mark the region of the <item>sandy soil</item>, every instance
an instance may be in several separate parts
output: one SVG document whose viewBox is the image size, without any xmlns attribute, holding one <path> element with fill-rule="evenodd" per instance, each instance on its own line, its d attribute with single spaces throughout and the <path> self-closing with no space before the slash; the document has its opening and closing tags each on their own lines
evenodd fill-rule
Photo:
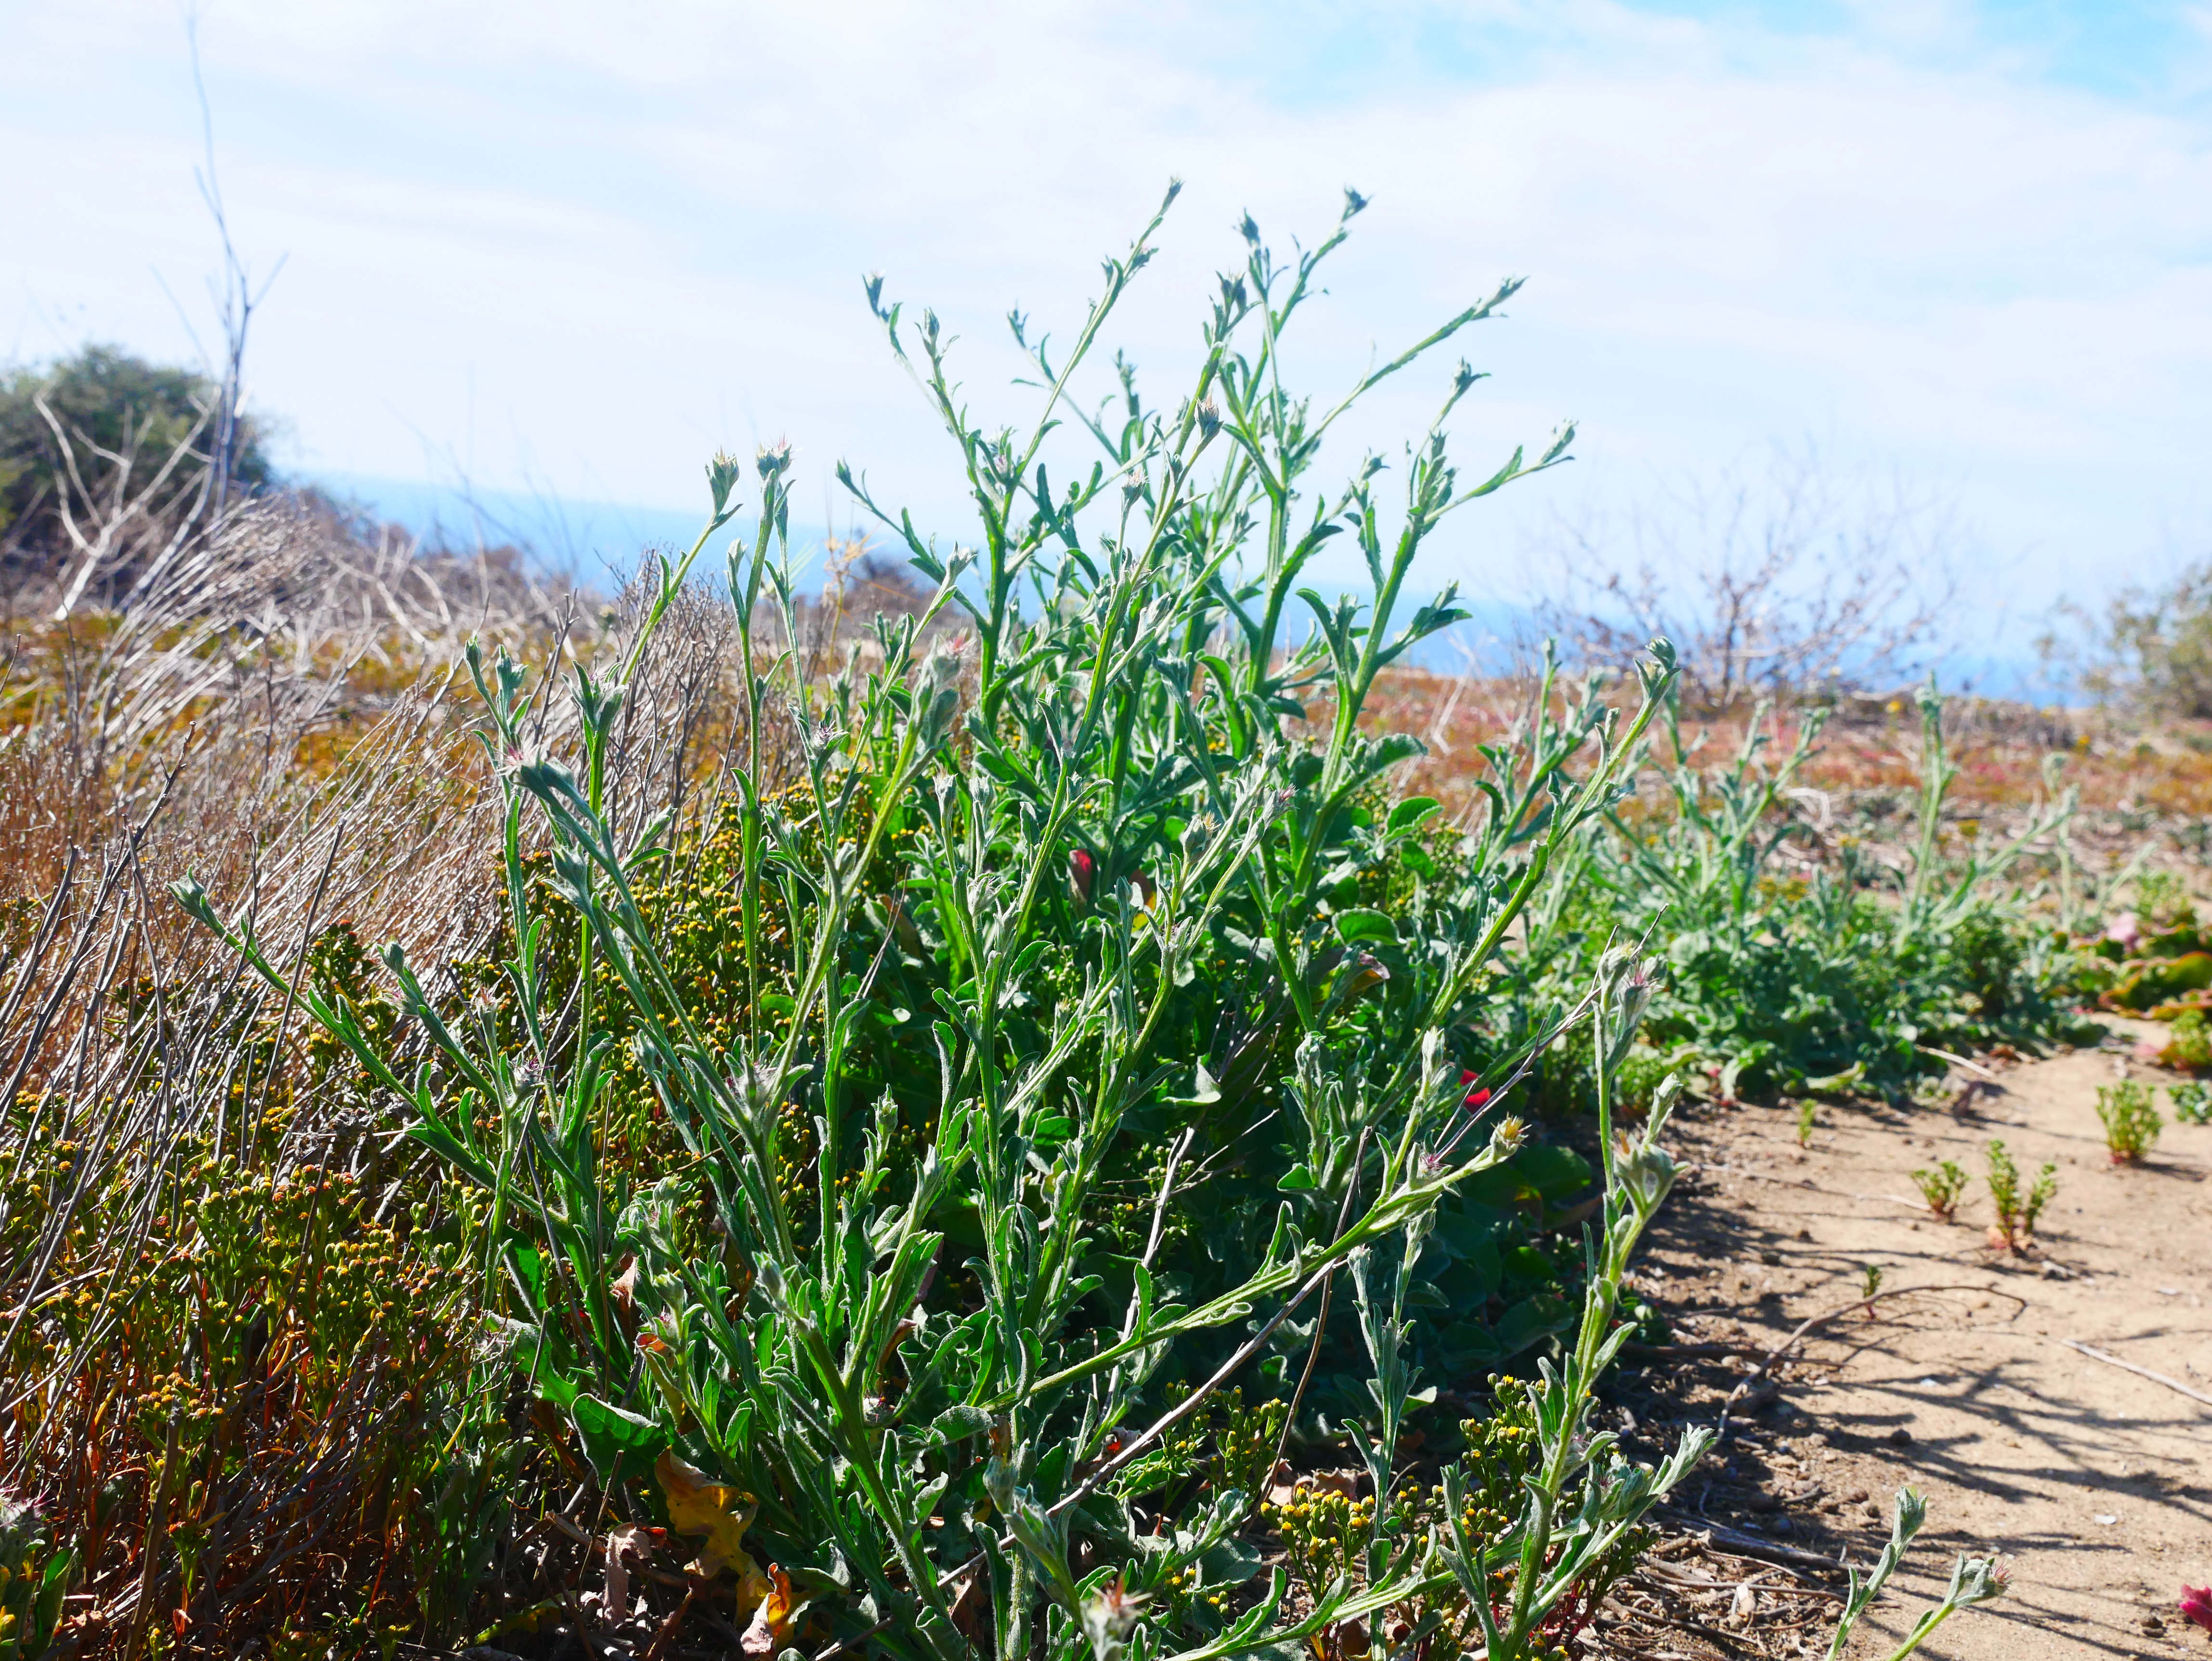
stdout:
<svg viewBox="0 0 2212 1661">
<path fill-rule="evenodd" d="M 1886 1536 L 1889 1496 L 1909 1483 L 1929 1498 L 1921 1544 L 1854 1641 L 1853 1657 L 1884 1656 L 1942 1589 L 1958 1551 L 2002 1551 L 2013 1569 L 2010 1597 L 1955 1616 L 1921 1653 L 1957 1658 L 2182 1655 L 2212 1640 L 2173 1615 L 2179 1585 L 2212 1584 L 2212 1406 L 2068 1347 L 2081 1342 L 2212 1396 L 2212 1129 L 2171 1122 L 2142 1165 L 2113 1165 L 2095 1111 L 2095 1089 L 2124 1072 L 2160 1080 L 2122 1032 L 2105 1049 L 2019 1064 L 1992 1063 L 1994 1080 L 1957 1070 L 1949 1108 L 1821 1107 L 1809 1148 L 1800 1151 L 1794 1110 L 1707 1109 L 1682 1125 L 1682 1146 L 1704 1168 L 1671 1202 L 1639 1276 L 1644 1289 L 1668 1314 L 1675 1338 L 1617 1392 L 1650 1451 L 1683 1422 L 1712 1423 L 1725 1396 L 1802 1320 L 1856 1299 L 1868 1263 L 1881 1265 L 1884 1289 L 1942 1286 L 1822 1327 L 1732 1411 L 1727 1444 L 1690 1480 L 1665 1522 L 1672 1534 L 1713 1527 L 1711 1549 L 1682 1540 L 1619 1594 L 1615 1613 L 1644 1617 L 1599 1628 L 1606 1648 L 1658 1655 L 1824 1654 L 1838 1575 L 1767 1562 L 1800 1552 L 1864 1566 Z M 1990 1247 L 1985 1146 L 2003 1139 L 2026 1175 L 2053 1160 L 2060 1183 L 2031 1256 Z M 1948 1157 L 1976 1177 L 1953 1225 L 1933 1220 L 1918 1200 L 1909 1172 Z"/>
</svg>

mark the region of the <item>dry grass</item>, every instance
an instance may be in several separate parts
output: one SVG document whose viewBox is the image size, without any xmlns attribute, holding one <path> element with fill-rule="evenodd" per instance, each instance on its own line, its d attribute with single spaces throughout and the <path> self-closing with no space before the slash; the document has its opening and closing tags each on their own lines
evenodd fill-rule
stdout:
<svg viewBox="0 0 2212 1661">
<path fill-rule="evenodd" d="M 0 633 L 0 1495 L 30 1500 L 79 1555 L 75 1652 L 140 1654 L 149 1639 L 212 1653 L 299 1632 L 351 1630 L 363 1645 L 421 1638 L 504 1546 L 467 1508 L 524 1471 L 479 1469 L 455 1492 L 421 1493 L 445 1430 L 428 1415 L 468 1350 L 471 1304 L 434 1238 L 459 1202 L 368 1107 L 356 1076 L 317 1049 L 292 1001 L 261 995 L 163 891 L 187 873 L 256 921 L 278 960 L 365 1003 L 378 998 L 358 942 L 394 940 L 435 971 L 482 953 L 498 928 L 498 800 L 461 649 L 479 638 L 537 666 L 623 653 L 638 607 L 538 586 L 514 562 L 428 555 L 388 537 L 363 544 L 325 517 L 280 501 L 254 505 L 180 546 L 126 611 L 53 613 L 33 594 Z M 726 602 L 682 594 L 632 687 L 608 754 L 608 802 L 625 829 L 711 817 L 737 739 L 738 635 Z M 852 549 L 824 599 L 801 608 L 797 639 L 755 631 L 817 674 L 854 648 L 849 615 L 858 603 L 896 609 L 907 589 Z M 534 739 L 550 755 L 574 752 L 573 705 L 548 700 Z M 788 727 L 767 722 L 760 772 L 789 773 Z"/>
<path fill-rule="evenodd" d="M 127 612 L 33 616 L 10 630 L 0 709 L 0 1165 L 5 1269 L 0 1272 L 0 1487 L 40 1506 L 53 1533 L 78 1552 L 84 1652 L 137 1652 L 157 1615 L 172 1645 L 321 1619 L 344 1587 L 377 1585 L 411 1548 L 393 1503 L 422 1445 L 423 1397 L 447 1364 L 418 1349 L 422 1311 L 382 1309 L 387 1280 L 441 1306 L 435 1261 L 405 1248 L 362 1180 L 379 1154 L 341 1079 L 317 1063 L 292 1012 L 253 995 L 167 899 L 161 885 L 191 869 L 252 905 L 295 961 L 340 918 L 446 956 L 482 938 L 486 796 L 452 682 L 455 649 L 472 628 L 544 645 L 574 626 L 556 597 L 487 563 L 415 562 L 409 549 L 351 545 L 283 502 L 253 507 L 185 546 Z"/>
</svg>

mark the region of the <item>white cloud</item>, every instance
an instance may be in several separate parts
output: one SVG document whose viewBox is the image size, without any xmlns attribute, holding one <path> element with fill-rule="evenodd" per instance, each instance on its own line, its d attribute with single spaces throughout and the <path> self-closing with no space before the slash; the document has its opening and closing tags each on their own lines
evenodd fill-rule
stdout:
<svg viewBox="0 0 2212 1661">
<path fill-rule="evenodd" d="M 2195 480 L 2212 434 L 2212 149 L 2201 117 L 2112 101 L 2020 73 L 1977 41 L 1968 9 L 1869 3 L 1850 36 L 1767 33 L 1595 3 L 1474 7 L 901 5 L 280 4 L 226 0 L 203 23 L 224 181 L 242 245 L 263 262 L 289 252 L 256 350 L 260 396 L 294 419 L 304 460 L 362 474 L 419 474 L 426 440 L 496 484 L 551 480 L 579 495 L 684 503 L 708 449 L 789 432 L 817 481 L 838 453 L 866 464 L 885 494 L 950 526 L 960 507 L 946 459 L 860 305 L 858 272 L 882 265 L 897 296 L 936 304 L 961 333 L 977 406 L 1018 410 L 1000 318 L 1012 302 L 1064 327 L 1171 173 L 1191 181 L 1125 332 L 1148 371 L 1188 360 L 1206 272 L 1237 252 L 1230 224 L 1249 205 L 1277 237 L 1322 230 L 1348 181 L 1376 198 L 1336 269 L 1305 360 L 1330 385 L 1514 270 L 1532 284 L 1468 350 L 1498 374 L 1462 427 L 1471 463 L 1571 413 L 1586 423 L 1578 469 L 1530 492 L 1632 493 L 1657 469 L 1737 456 L 1774 434 L 1830 433 L 1844 448 L 1958 481 L 1994 545 L 2030 551 L 2034 583 L 2082 588 L 2212 509 Z M 17 347 L 35 356 L 90 334 L 173 351 L 178 332 L 149 264 L 183 290 L 211 259 L 189 174 L 198 142 L 179 29 L 166 0 L 82 0 L 6 15 L 0 55 L 53 70 L 23 78 L 0 115 L 0 143 L 37 155 L 0 266 L 18 304 Z M 1358 434 L 1376 441 L 1424 422 L 1434 382 L 1394 387 Z"/>
</svg>

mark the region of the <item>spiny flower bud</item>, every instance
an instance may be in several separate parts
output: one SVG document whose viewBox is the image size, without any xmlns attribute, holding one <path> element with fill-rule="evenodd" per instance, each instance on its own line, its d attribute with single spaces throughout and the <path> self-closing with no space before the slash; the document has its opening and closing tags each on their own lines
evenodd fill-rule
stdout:
<svg viewBox="0 0 2212 1661">
<path fill-rule="evenodd" d="M 1118 1575 L 1115 1581 L 1085 1601 L 1082 1614 L 1085 1631 L 1099 1661 L 1119 1653 L 1148 1598 L 1146 1594 L 1129 1591 Z"/>
<path fill-rule="evenodd" d="M 724 451 L 718 451 L 707 467 L 714 516 L 720 520 L 728 509 L 729 500 L 741 471 L 741 464 L 736 457 Z"/>
<path fill-rule="evenodd" d="M 1969 1607 L 2004 1596 L 2009 1591 L 2009 1573 L 2000 1559 L 1972 1557 L 1962 1555 L 1955 1562 L 1947 1600 L 1960 1607 Z"/>
<path fill-rule="evenodd" d="M 1647 1142 L 1632 1143 L 1625 1135 L 1617 1140 L 1614 1168 L 1616 1178 L 1638 1211 L 1648 1216 L 1662 1202 L 1676 1180 L 1680 1170 L 1673 1159 L 1663 1148 Z"/>
</svg>

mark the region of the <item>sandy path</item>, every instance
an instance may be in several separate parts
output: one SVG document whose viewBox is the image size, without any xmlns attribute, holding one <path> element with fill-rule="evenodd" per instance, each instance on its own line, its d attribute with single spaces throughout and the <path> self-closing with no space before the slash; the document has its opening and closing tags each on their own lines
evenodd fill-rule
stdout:
<svg viewBox="0 0 2212 1661">
<path fill-rule="evenodd" d="M 1941 1589 L 1956 1551 L 2000 1549 L 2014 1567 L 2014 1596 L 1954 1619 L 1923 1653 L 1954 1658 L 2179 1655 L 2208 1641 L 2172 1615 L 2179 1585 L 2212 1583 L 2212 1408 L 2066 1347 L 2072 1338 L 2212 1394 L 2212 1129 L 2168 1123 L 2152 1157 L 2138 1168 L 2112 1165 L 2095 1112 L 2095 1090 L 2124 1067 L 2146 1080 L 2160 1075 L 2115 1048 L 2005 1068 L 1948 1110 L 1822 1109 L 1809 1152 L 1799 1152 L 1794 1112 L 1754 1108 L 1710 1112 L 1685 1124 L 1682 1141 L 1706 1172 L 1680 1193 L 1642 1276 L 1682 1341 L 1773 1345 L 1801 1319 L 1855 1297 L 1866 1262 L 1881 1264 L 1886 1288 L 1947 1283 L 1971 1289 L 1890 1301 L 1878 1318 L 1835 1323 L 1808 1342 L 1778 1395 L 1688 1487 L 1675 1529 L 1706 1520 L 1863 1564 L 1883 1537 L 1870 1509 L 1908 1482 L 1930 1501 L 1923 1543 L 1853 1646 L 1854 1656 L 1882 1655 Z M 1948 1157 L 1979 1177 L 1990 1138 L 2002 1138 L 2026 1173 L 2055 1160 L 2061 1182 L 2033 1259 L 2017 1259 L 1986 1245 L 1987 1186 L 1977 1179 L 1950 1226 L 1918 1210 L 1910 1170 Z M 1746 1360 L 1662 1360 L 1623 1398 L 1649 1431 L 1712 1417 Z M 1776 1625 L 1805 1600 L 1764 1599 L 1752 1620 L 1721 1621 L 1717 1597 L 1696 1620 L 1743 1634 L 1742 1651 L 1780 1655 L 1825 1649 L 1825 1628 Z M 1681 1653 L 1724 1652 L 1730 1646 L 1684 1637 Z"/>
</svg>

